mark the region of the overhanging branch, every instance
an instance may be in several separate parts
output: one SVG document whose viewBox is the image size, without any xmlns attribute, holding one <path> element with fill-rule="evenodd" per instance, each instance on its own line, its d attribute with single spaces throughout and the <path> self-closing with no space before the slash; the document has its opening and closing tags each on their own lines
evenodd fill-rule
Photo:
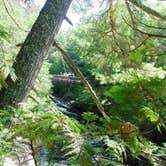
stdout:
<svg viewBox="0 0 166 166">
<path fill-rule="evenodd" d="M 127 0 L 136 6 L 141 9 L 145 12 L 149 14 L 158 18 L 166 20 L 166 15 L 164 15 L 160 13 L 149 7 L 148 7 L 141 2 L 141 0 Z"/>
<path fill-rule="evenodd" d="M 147 36 L 150 37 L 164 38 L 166 38 L 166 35 L 154 34 L 146 32 L 143 31 L 143 30 L 136 28 L 135 28 L 130 24 L 128 23 L 126 19 L 122 16 L 122 18 L 127 25 L 134 30 L 140 33 L 142 33 L 142 34 Z"/>
<path fill-rule="evenodd" d="M 98 109 L 103 116 L 107 121 L 108 122 L 110 121 L 110 117 L 106 114 L 102 105 L 101 104 L 99 99 L 89 83 L 86 79 L 82 73 L 79 69 L 74 63 L 63 49 L 58 45 L 56 41 L 54 41 L 53 46 L 55 46 L 58 50 L 63 56 L 66 61 L 73 70 L 80 78 L 82 82 L 87 89 L 88 91 L 92 97 L 94 101 L 95 102 Z"/>
</svg>

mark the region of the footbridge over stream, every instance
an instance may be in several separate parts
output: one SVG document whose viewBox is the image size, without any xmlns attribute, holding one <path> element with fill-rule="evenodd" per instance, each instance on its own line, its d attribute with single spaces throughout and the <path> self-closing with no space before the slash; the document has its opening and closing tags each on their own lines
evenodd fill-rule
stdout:
<svg viewBox="0 0 166 166">
<path fill-rule="evenodd" d="M 72 74 L 68 74 L 58 75 L 54 74 L 56 75 L 53 75 L 51 79 L 54 85 L 55 84 L 61 83 L 68 84 L 82 84 L 82 83 L 79 77 L 76 77 L 76 76 Z"/>
</svg>

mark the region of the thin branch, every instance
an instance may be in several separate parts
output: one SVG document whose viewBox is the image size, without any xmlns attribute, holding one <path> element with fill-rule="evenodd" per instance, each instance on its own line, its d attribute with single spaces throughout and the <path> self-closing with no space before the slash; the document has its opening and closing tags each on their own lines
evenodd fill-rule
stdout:
<svg viewBox="0 0 166 166">
<path fill-rule="evenodd" d="M 135 24 L 136 26 L 135 21 L 136 20 L 134 20 L 132 11 L 129 4 L 127 0 L 125 0 L 125 1 L 127 8 L 129 14 L 132 22 L 133 27 L 135 28 Z"/>
<path fill-rule="evenodd" d="M 3 4 L 8 15 L 14 23 L 21 31 L 28 32 L 28 31 L 24 29 L 20 26 L 12 15 L 11 15 L 6 3 L 5 0 L 2 0 Z"/>
<path fill-rule="evenodd" d="M 166 30 L 166 28 L 162 27 L 155 26 L 153 25 L 149 25 L 141 21 L 135 14 L 136 13 L 133 13 L 127 0 L 125 0 L 126 5 L 132 21 L 132 24 L 137 22 L 138 23 L 143 25 L 149 28 L 158 29 L 162 30 Z M 135 27 L 135 25 L 132 26 Z"/>
<path fill-rule="evenodd" d="M 37 160 L 36 159 L 34 151 L 35 152 L 33 145 L 32 140 L 30 140 L 30 148 L 32 152 L 32 156 L 34 161 L 35 166 L 38 166 Z"/>
<path fill-rule="evenodd" d="M 142 46 L 145 42 L 145 41 L 149 39 L 149 37 L 146 37 L 144 40 L 133 49 L 132 50 L 128 50 L 129 54 L 130 53 L 135 51 Z"/>
<path fill-rule="evenodd" d="M 31 95 L 29 95 L 29 99 L 30 98 L 35 102 L 38 104 L 39 104 L 41 103 L 37 100 Z"/>
<path fill-rule="evenodd" d="M 115 24 L 114 19 L 113 21 L 111 14 L 110 17 L 110 21 L 112 36 L 114 41 L 116 45 L 119 49 L 124 57 L 124 59 L 126 54 L 123 48 L 122 49 L 118 42 L 116 35 L 118 33 L 116 27 L 115 29 Z"/>
<path fill-rule="evenodd" d="M 137 28 L 135 30 L 141 33 L 150 37 L 164 38 L 166 38 L 166 35 L 154 34 L 145 32 Z"/>
<path fill-rule="evenodd" d="M 149 37 L 155 37 L 162 38 L 166 38 L 166 35 L 154 34 L 146 32 L 143 31 L 137 28 L 135 28 L 130 24 L 128 23 L 126 19 L 122 16 L 122 18 L 127 25 L 134 30 L 135 30 Z"/>
<path fill-rule="evenodd" d="M 110 122 L 110 117 L 105 113 L 104 109 L 99 100 L 99 99 L 89 83 L 86 79 L 82 73 L 79 69 L 70 58 L 66 52 L 58 45 L 56 41 L 54 41 L 53 46 L 55 46 L 58 50 L 63 56 L 66 61 L 76 74 L 78 74 L 78 75 L 86 88 L 87 88 L 88 91 L 92 97 L 94 101 L 95 102 L 98 109 L 103 116 L 107 121 L 108 122 Z"/>
<path fill-rule="evenodd" d="M 66 23 L 69 23 L 72 27 L 73 25 L 73 24 L 71 20 L 70 20 L 66 15 L 64 19 L 68 22 Z"/>
<path fill-rule="evenodd" d="M 149 28 L 151 28 L 161 30 L 166 30 L 166 28 L 162 27 L 158 27 L 153 25 L 149 25 L 145 23 L 141 22 L 143 21 L 138 20 L 138 18 L 136 19 L 140 22 L 137 22 Z"/>
<path fill-rule="evenodd" d="M 131 9 L 129 4 L 127 0 L 125 0 L 125 1 L 127 8 L 129 14 L 132 22 L 133 28 L 134 31 L 136 28 L 136 23 L 134 17 L 135 16 Z M 149 36 L 147 37 L 133 49 L 128 51 L 130 53 L 135 51 L 143 45 L 148 38 L 149 40 Z"/>
<path fill-rule="evenodd" d="M 148 7 L 145 5 L 139 0 L 127 0 L 136 6 L 141 9 L 145 12 L 149 14 L 158 18 L 166 20 L 166 15 L 162 15 L 162 14 L 149 7 Z"/>
</svg>

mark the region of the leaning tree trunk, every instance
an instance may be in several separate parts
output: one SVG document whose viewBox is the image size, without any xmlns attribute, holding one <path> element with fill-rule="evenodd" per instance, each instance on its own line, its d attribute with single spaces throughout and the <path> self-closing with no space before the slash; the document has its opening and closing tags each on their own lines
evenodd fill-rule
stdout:
<svg viewBox="0 0 166 166">
<path fill-rule="evenodd" d="M 7 88 L 3 88 L 0 93 L 0 108 L 5 108 L 3 107 L 9 106 L 18 107 L 18 104 L 26 99 L 30 90 L 32 87 L 41 67 L 43 62 L 47 55 L 48 50 L 52 43 L 55 35 L 58 31 L 70 5 L 72 0 L 47 0 L 47 1 L 40 13 L 38 17 L 26 39 L 22 47 L 19 52 L 13 65 L 17 79 L 14 83 L 9 75 L 6 80 L 8 86 Z"/>
</svg>

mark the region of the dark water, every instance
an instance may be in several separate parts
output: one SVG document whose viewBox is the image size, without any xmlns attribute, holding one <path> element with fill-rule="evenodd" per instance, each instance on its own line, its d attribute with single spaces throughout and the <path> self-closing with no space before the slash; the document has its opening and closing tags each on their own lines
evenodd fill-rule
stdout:
<svg viewBox="0 0 166 166">
<path fill-rule="evenodd" d="M 67 112 L 68 107 L 59 103 L 55 103 L 55 108 L 59 110 L 61 112 L 70 117 L 72 117 L 78 120 L 82 119 L 81 118 L 78 114 L 68 111 Z"/>
<path fill-rule="evenodd" d="M 52 163 L 51 164 L 48 160 L 48 157 L 49 153 L 47 147 L 45 146 L 43 146 L 39 157 L 40 165 L 43 166 L 50 166 L 48 165 L 53 166 L 70 166 L 68 165 L 67 164 L 65 160 L 63 162 L 63 160 L 59 162 L 54 163 L 56 162 L 55 161 Z"/>
<path fill-rule="evenodd" d="M 40 162 L 39 165 L 44 166 L 69 166 L 66 161 L 66 160 L 61 159 L 60 156 L 60 148 L 59 150 L 57 146 L 56 145 L 55 152 L 54 156 L 55 156 L 59 157 L 52 162 L 54 163 L 50 163 L 49 160 L 49 151 L 47 147 L 43 145 L 39 155 L 37 156 L 37 160 Z M 81 117 L 75 113 L 74 113 L 67 111 L 68 107 L 68 105 L 64 102 L 65 103 L 58 101 L 60 102 L 55 102 L 54 104 L 56 109 L 66 115 L 70 117 L 74 118 L 78 120 L 80 120 Z M 55 162 L 56 160 L 56 164 Z M 57 162 L 58 161 L 60 162 Z"/>
</svg>

